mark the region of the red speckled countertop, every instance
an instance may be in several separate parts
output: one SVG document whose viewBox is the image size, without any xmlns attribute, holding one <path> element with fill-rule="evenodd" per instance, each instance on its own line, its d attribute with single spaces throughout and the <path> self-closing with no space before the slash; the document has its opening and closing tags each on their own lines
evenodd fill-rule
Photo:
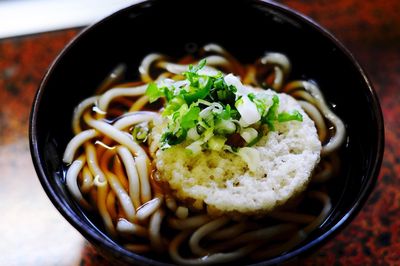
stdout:
<svg viewBox="0 0 400 266">
<path fill-rule="evenodd" d="M 41 78 L 50 64 L 65 45 L 77 34 L 79 30 L 68 30 L 18 38 L 0 40 L 0 185 L 0 265 L 109 265 L 61 216 L 50 203 L 38 182 L 30 157 L 28 143 L 28 123 L 31 104 Z M 367 0 L 338 0 L 334 1 L 318 0 L 306 0 L 290 1 L 286 0 L 281 2 L 307 15 L 329 30 L 346 45 L 364 67 L 369 75 L 380 99 L 385 119 L 386 139 L 385 155 L 377 184 L 367 203 L 356 219 L 338 235 L 310 257 L 297 263 L 308 265 L 400 265 L 400 171 L 400 125 L 398 115 L 400 108 L 400 21 L 400 1 L 394 0 L 379 1 Z"/>
</svg>

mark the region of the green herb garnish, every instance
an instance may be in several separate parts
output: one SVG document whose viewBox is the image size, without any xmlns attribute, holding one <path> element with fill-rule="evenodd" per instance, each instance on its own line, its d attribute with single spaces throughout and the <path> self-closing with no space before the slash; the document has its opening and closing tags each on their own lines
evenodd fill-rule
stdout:
<svg viewBox="0 0 400 266">
<path fill-rule="evenodd" d="M 219 72 L 214 76 L 201 74 L 201 70 L 205 67 L 207 61 L 203 59 L 196 66 L 190 65 L 188 70 L 182 74 L 185 81 L 174 81 L 149 84 L 146 93 L 151 103 L 161 98 L 167 100 L 162 115 L 167 118 L 168 123 L 161 138 L 162 148 L 166 148 L 186 141 L 189 152 L 196 153 L 204 149 L 236 151 L 238 147 L 233 143 L 246 143 L 245 146 L 253 146 L 269 131 L 275 130 L 275 124 L 290 121 L 302 121 L 302 116 L 299 111 L 295 110 L 291 113 L 285 112 L 278 113 L 279 103 L 279 98 L 276 94 L 272 96 L 261 93 L 250 92 L 245 88 L 238 88 L 232 84 L 241 85 L 240 81 L 232 75 L 224 76 Z M 141 140 L 145 134 L 139 129 L 134 128 L 135 139 Z M 232 79 L 236 79 L 233 84 L 227 81 L 228 76 Z M 240 133 L 244 139 L 236 141 Z"/>
<path fill-rule="evenodd" d="M 147 122 L 143 122 L 135 126 L 132 132 L 132 135 L 135 141 L 140 142 L 145 142 L 147 141 L 150 130 L 149 126 Z"/>
</svg>

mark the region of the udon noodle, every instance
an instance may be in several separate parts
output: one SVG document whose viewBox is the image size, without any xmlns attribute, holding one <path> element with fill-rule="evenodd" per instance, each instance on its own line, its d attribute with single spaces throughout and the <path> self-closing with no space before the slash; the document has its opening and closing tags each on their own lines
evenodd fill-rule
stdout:
<svg viewBox="0 0 400 266">
<path fill-rule="evenodd" d="M 318 190 L 308 190 L 296 201 L 282 208 L 260 216 L 241 216 L 235 215 L 211 216 L 206 213 L 192 210 L 174 198 L 165 184 L 160 183 L 153 171 L 154 165 L 152 156 L 154 148 L 134 141 L 131 133 L 134 126 L 141 123 L 151 123 L 160 116 L 159 110 L 161 106 L 149 103 L 149 98 L 145 94 L 148 83 L 167 78 L 177 80 L 182 79 L 181 73 L 187 69 L 189 64 L 197 61 L 191 56 L 187 56 L 177 61 L 170 60 L 167 56 L 159 54 L 149 54 L 143 60 L 139 68 L 140 81 L 120 83 L 125 70 L 124 65 L 119 65 L 99 87 L 95 96 L 85 99 L 76 107 L 72 122 L 72 128 L 75 135 L 66 147 L 63 159 L 69 166 L 66 176 L 66 185 L 71 194 L 84 209 L 99 215 L 109 235 L 117 239 L 125 248 L 134 252 L 146 254 L 152 252 L 167 254 L 175 263 L 187 265 L 202 264 L 225 263 L 245 257 L 257 261 L 287 252 L 303 241 L 310 233 L 321 225 L 331 210 L 330 197 L 324 192 L 323 183 L 330 179 L 338 168 L 339 161 L 336 152 L 342 143 L 345 136 L 344 124 L 330 109 L 316 83 L 304 80 L 287 81 L 291 68 L 289 60 L 285 55 L 278 53 L 267 53 L 253 64 L 247 65 L 242 64 L 234 57 L 221 47 L 215 44 L 209 44 L 200 49 L 200 57 L 207 59 L 206 71 L 219 71 L 239 75 L 243 83 L 256 87 L 269 87 L 278 92 L 284 92 L 294 97 L 314 122 L 322 145 L 321 160 L 312 177 L 312 182 L 321 184 L 312 186 Z M 318 213 L 300 206 L 311 202 L 320 209 Z"/>
</svg>

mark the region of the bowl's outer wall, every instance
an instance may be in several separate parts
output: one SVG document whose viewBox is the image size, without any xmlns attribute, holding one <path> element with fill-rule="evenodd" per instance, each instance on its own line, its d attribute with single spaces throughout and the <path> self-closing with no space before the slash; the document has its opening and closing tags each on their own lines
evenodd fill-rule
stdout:
<svg viewBox="0 0 400 266">
<path fill-rule="evenodd" d="M 91 96 L 98 85 L 117 64 L 124 63 L 128 66 L 127 79 L 137 79 L 137 69 L 144 55 L 153 52 L 161 53 L 177 58 L 186 54 L 187 44 L 192 43 L 199 47 L 210 42 L 220 44 L 243 62 L 252 63 L 267 51 L 274 51 L 286 54 L 292 62 L 292 70 L 289 79 L 313 79 L 319 84 L 328 102 L 334 106 L 334 110 L 345 122 L 348 136 L 345 145 L 340 154 L 342 158 L 342 169 L 330 188 L 329 192 L 335 205 L 333 213 L 320 229 L 313 233 L 307 240 L 308 244 L 298 250 L 266 263 L 276 263 L 305 251 L 322 241 L 350 217 L 345 216 L 357 208 L 363 203 L 375 180 L 382 155 L 383 133 L 382 120 L 379 105 L 375 96 L 359 67 L 347 53 L 325 33 L 321 33 L 312 23 L 299 20 L 298 16 L 277 6 L 259 1 L 230 1 L 228 6 L 226 1 L 192 1 L 150 1 L 124 10 L 91 27 L 78 36 L 64 51 L 51 68 L 43 82 L 34 103 L 31 125 L 31 145 L 34 163 L 44 188 L 55 205 L 66 218 L 86 237 L 108 255 L 120 261 L 146 264 L 155 262 L 124 251 L 98 229 L 93 226 L 69 196 L 62 182 L 64 167 L 61 161 L 63 150 L 72 136 L 71 119 L 74 107 L 85 98 Z"/>
</svg>

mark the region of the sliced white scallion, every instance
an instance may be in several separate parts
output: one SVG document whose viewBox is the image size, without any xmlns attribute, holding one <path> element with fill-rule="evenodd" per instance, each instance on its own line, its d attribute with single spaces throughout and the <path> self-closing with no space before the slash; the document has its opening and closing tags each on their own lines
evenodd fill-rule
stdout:
<svg viewBox="0 0 400 266">
<path fill-rule="evenodd" d="M 227 75 L 224 78 L 225 83 L 229 86 L 231 86 L 231 85 L 236 87 L 237 91 L 236 95 L 238 96 L 243 95 L 247 95 L 249 92 L 249 90 L 245 88 L 243 84 L 241 82 L 239 78 L 235 76 L 231 73 Z"/>
<path fill-rule="evenodd" d="M 200 136 L 197 131 L 196 128 L 190 128 L 187 133 L 187 137 L 192 140 L 197 140 L 201 137 Z"/>
<path fill-rule="evenodd" d="M 214 102 L 216 103 L 212 103 L 212 108 L 213 106 L 212 112 L 215 113 L 221 113 L 224 109 L 224 108 L 220 103 Z"/>
<path fill-rule="evenodd" d="M 203 119 L 204 119 L 210 116 L 212 112 L 213 108 L 213 106 L 210 106 L 202 110 L 199 114 L 199 116 Z"/>
<path fill-rule="evenodd" d="M 218 134 L 231 134 L 235 132 L 236 130 L 236 124 L 231 120 L 221 120 L 216 124 L 215 129 Z"/>
<path fill-rule="evenodd" d="M 256 139 L 258 135 L 258 133 L 256 129 L 249 127 L 251 128 L 244 128 L 240 133 L 241 137 L 247 142 L 245 143 L 249 143 Z"/>
<path fill-rule="evenodd" d="M 253 124 L 258 122 L 261 118 L 261 114 L 258 111 L 256 104 L 251 101 L 248 97 L 244 95 L 237 101 L 236 101 L 235 105 L 237 109 L 241 116 L 239 122 L 242 127 L 246 127 Z"/>
<path fill-rule="evenodd" d="M 190 85 L 190 82 L 187 80 L 179 80 L 181 81 L 176 81 L 173 85 L 177 88 L 185 87 L 186 86 Z"/>
</svg>

